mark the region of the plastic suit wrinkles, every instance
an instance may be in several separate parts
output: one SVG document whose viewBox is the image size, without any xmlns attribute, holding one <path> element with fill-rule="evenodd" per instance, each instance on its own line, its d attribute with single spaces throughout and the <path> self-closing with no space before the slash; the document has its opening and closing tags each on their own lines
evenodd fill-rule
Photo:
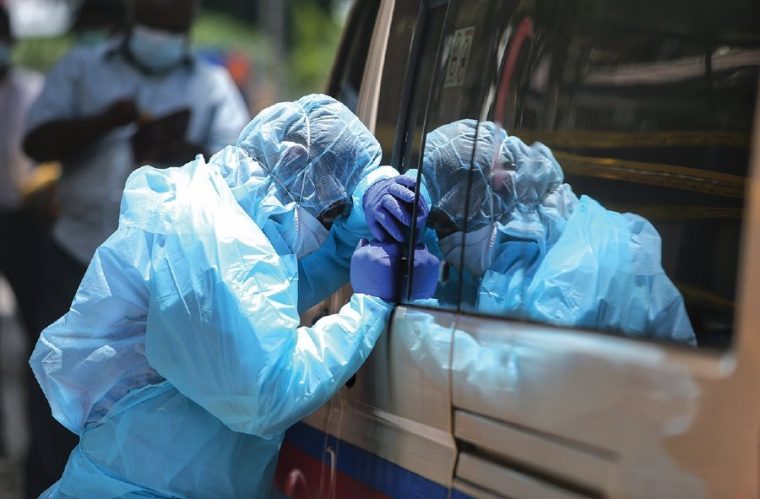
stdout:
<svg viewBox="0 0 760 499">
<path fill-rule="evenodd" d="M 325 402 L 361 365 L 385 326 L 390 305 L 377 298 L 356 293 L 337 315 L 322 318 L 312 327 L 299 327 L 299 310 L 322 299 L 347 280 L 350 256 L 360 237 L 368 236 L 360 201 L 368 185 L 395 172 L 379 166 L 380 148 L 374 138 L 344 106 L 325 96 L 308 96 L 296 102 L 276 105 L 262 112 L 244 131 L 237 143 L 216 154 L 207 165 L 201 158 L 183 167 L 161 170 L 145 167 L 131 174 L 123 196 L 119 229 L 97 250 L 69 312 L 42 333 L 30 362 L 57 419 L 81 438 L 60 480 L 42 497 L 266 497 L 284 430 Z M 286 234 L 298 231 L 295 207 L 308 210 L 315 217 L 340 199 L 351 211 L 336 221 L 319 249 L 298 262 Z M 278 227 L 285 230 L 282 240 L 270 241 Z M 331 163 L 329 179 L 323 171 L 327 161 Z"/>
</svg>

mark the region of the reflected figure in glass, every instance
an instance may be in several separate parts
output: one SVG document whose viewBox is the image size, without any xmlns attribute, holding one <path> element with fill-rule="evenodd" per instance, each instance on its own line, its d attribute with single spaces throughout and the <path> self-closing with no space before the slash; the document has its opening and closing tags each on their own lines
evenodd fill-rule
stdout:
<svg viewBox="0 0 760 499">
<path fill-rule="evenodd" d="M 462 308 L 503 316 L 570 327 L 585 328 L 696 345 L 696 340 L 680 293 L 664 272 L 661 263 L 661 240 L 656 230 L 646 219 L 631 213 L 622 214 L 606 209 L 589 196 L 577 196 L 565 181 L 562 168 L 548 147 L 538 142 L 529 145 L 509 134 L 496 123 L 465 119 L 436 128 L 427 135 L 421 174 L 422 194 L 427 197 L 431 208 L 425 240 L 446 264 L 435 296 L 442 306 L 460 304 Z"/>
</svg>

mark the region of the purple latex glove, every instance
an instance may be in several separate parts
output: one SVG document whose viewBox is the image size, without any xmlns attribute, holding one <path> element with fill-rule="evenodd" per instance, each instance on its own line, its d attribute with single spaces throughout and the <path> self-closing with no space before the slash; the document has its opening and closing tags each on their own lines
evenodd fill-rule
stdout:
<svg viewBox="0 0 760 499">
<path fill-rule="evenodd" d="M 363 203 L 366 220 L 371 233 L 376 240 L 384 242 L 397 242 L 401 243 L 407 241 L 412 223 L 412 216 L 415 193 L 416 181 L 409 177 L 401 175 L 388 179 L 380 180 L 369 187 L 364 196 Z M 416 229 L 420 238 L 423 233 L 429 210 L 426 201 L 420 196 L 418 200 Z"/>
<path fill-rule="evenodd" d="M 439 280 L 440 260 L 428 250 L 425 246 L 420 244 L 415 247 L 413 261 L 412 280 L 411 284 L 410 299 L 415 300 L 419 300 L 432 298 L 434 294 Z"/>
<path fill-rule="evenodd" d="M 399 284 L 402 268 L 402 250 L 401 245 L 394 243 L 369 242 L 362 238 L 352 257 L 350 267 L 350 282 L 355 293 L 361 293 L 375 296 L 387 301 L 398 301 Z"/>
</svg>

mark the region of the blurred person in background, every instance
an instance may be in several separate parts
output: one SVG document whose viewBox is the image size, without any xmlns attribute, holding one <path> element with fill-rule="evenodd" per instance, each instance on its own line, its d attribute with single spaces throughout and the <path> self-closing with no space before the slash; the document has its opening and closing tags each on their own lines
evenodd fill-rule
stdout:
<svg viewBox="0 0 760 499">
<path fill-rule="evenodd" d="M 35 335 L 66 312 L 95 250 L 117 227 L 121 194 L 128 175 L 138 166 L 145 164 L 161 167 L 181 165 L 200 154 L 210 155 L 235 140 L 250 117 L 237 89 L 226 71 L 200 61 L 190 50 L 189 32 L 195 18 L 197 6 L 195 0 L 135 0 L 134 21 L 124 36 L 91 46 L 78 46 L 60 60 L 49 73 L 44 89 L 29 113 L 24 148 L 29 155 L 39 161 L 61 161 L 62 173 L 58 188 L 59 216 L 54 226 L 45 263 L 47 268 L 45 279 L 39 287 L 44 305 L 44 314 L 39 314 Z M 42 391 L 36 385 L 29 397 L 31 441 L 26 470 L 27 495 L 35 498 L 61 475 L 67 458 L 75 443 L 74 436 L 53 420 Z"/>
<path fill-rule="evenodd" d="M 127 27 L 127 0 L 84 0 L 76 11 L 75 18 L 71 30 L 76 39 L 76 43 L 80 45 L 96 45 L 114 37 L 122 36 Z"/>
<path fill-rule="evenodd" d="M 21 185 L 31 172 L 33 163 L 21 150 L 21 141 L 23 137 L 24 117 L 42 88 L 42 75 L 31 71 L 13 66 L 11 58 L 15 41 L 11 29 L 10 17 L 4 5 L 0 3 L 0 272 L 8 280 L 15 295 L 19 311 L 22 319 L 27 319 L 31 313 L 30 290 L 31 279 L 28 274 L 31 270 L 28 264 L 26 244 L 33 235 L 22 210 Z M 5 453 L 2 429 L 3 414 L 0 406 L 0 456 Z M 0 330 L 0 346 L 4 339 Z"/>
<path fill-rule="evenodd" d="M 33 293 L 31 273 L 35 270 L 29 257 L 29 246 L 33 244 L 33 237 L 39 235 L 22 209 L 22 184 L 32 171 L 33 163 L 21 150 L 25 114 L 42 88 L 42 75 L 14 66 L 11 61 L 14 43 L 9 14 L 5 7 L 0 3 L 0 272 L 8 280 L 15 295 L 21 320 L 28 326 L 28 320 L 33 314 Z M 0 456 L 4 454 L 3 413 L 0 406 Z M 0 346 L 4 339 L 0 335 Z"/>
<path fill-rule="evenodd" d="M 24 284 L 23 273 L 23 265 L 19 264 L 23 254 L 20 239 L 23 234 L 22 195 L 20 188 L 33 169 L 33 161 L 23 153 L 21 145 L 23 137 L 25 115 L 42 88 L 43 79 L 40 74 L 14 66 L 11 61 L 14 43 L 8 10 L 0 3 L 0 111 L 0 180 L 0 266 L 0 270 L 9 280 L 16 293 L 20 293 L 19 287 Z"/>
</svg>

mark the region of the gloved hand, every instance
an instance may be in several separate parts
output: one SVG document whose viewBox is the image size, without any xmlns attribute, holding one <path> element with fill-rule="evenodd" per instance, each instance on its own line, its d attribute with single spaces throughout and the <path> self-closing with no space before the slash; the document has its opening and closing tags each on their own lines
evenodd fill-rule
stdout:
<svg viewBox="0 0 760 499">
<path fill-rule="evenodd" d="M 396 243 L 369 242 L 362 238 L 352 257 L 350 265 L 350 282 L 355 293 L 362 293 L 378 297 L 387 301 L 398 301 L 399 284 L 402 268 L 402 246 Z"/>
<path fill-rule="evenodd" d="M 439 280 L 440 260 L 434 255 L 423 245 L 420 244 L 415 247 L 413 261 L 410 296 L 410 300 L 419 300 L 432 298 L 434 294 Z"/>
<path fill-rule="evenodd" d="M 411 227 L 416 181 L 409 177 L 400 175 L 393 178 L 381 180 L 369 187 L 364 195 L 363 204 L 366 220 L 371 233 L 377 241 L 388 242 L 405 242 L 409 237 L 409 231 Z M 417 211 L 417 234 L 422 237 L 429 209 L 424 199 L 420 196 L 418 200 Z"/>
</svg>

